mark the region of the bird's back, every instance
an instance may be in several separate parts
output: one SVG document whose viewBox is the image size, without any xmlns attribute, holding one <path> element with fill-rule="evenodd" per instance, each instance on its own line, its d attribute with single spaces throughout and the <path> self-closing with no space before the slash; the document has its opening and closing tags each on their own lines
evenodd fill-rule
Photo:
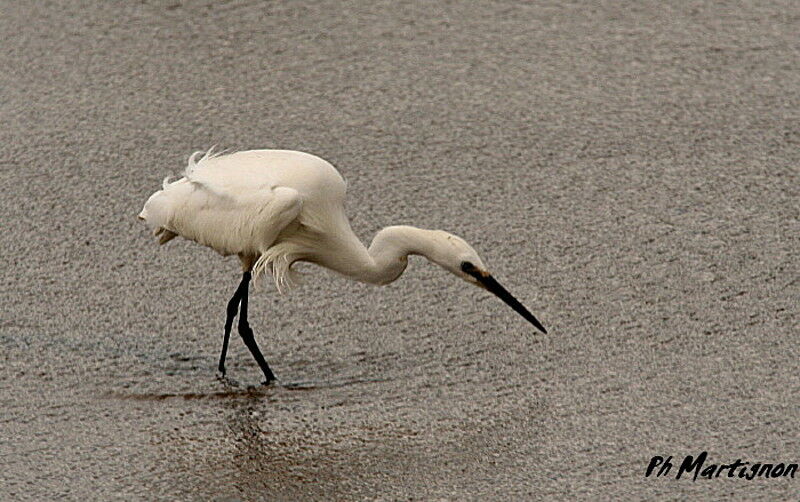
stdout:
<svg viewBox="0 0 800 502">
<path fill-rule="evenodd" d="M 310 226 L 323 225 L 326 220 L 342 218 L 346 186 L 339 172 L 327 161 L 307 153 L 283 150 L 252 150 L 220 155 L 207 154 L 198 161 L 192 156 L 183 178 L 171 183 L 165 182 L 163 188 L 150 197 L 140 215 L 157 234 L 167 232 L 169 236 L 179 235 L 213 248 L 223 254 L 252 254 L 258 256 L 270 247 L 280 232 L 290 224 L 304 221 Z"/>
<path fill-rule="evenodd" d="M 259 191 L 280 186 L 297 190 L 307 203 L 336 201 L 343 202 L 345 194 L 345 183 L 339 172 L 328 162 L 316 156 L 302 152 L 286 150 L 250 150 L 215 156 L 209 156 L 188 169 L 188 178 L 225 193 L 232 194 L 247 193 L 254 190 Z"/>
</svg>

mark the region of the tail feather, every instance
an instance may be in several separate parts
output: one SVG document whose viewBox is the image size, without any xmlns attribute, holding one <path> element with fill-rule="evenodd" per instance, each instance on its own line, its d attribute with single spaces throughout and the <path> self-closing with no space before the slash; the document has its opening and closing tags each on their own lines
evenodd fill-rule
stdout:
<svg viewBox="0 0 800 502">
<path fill-rule="evenodd" d="M 216 145 L 212 145 L 206 152 L 198 151 L 193 152 L 189 157 L 187 166 L 184 172 L 184 175 L 191 180 L 191 176 L 194 170 L 205 162 L 225 154 L 226 150 L 215 152 Z M 201 155 L 203 156 L 198 161 L 197 157 Z"/>
<path fill-rule="evenodd" d="M 178 234 L 171 231 L 163 227 L 159 227 L 154 231 L 154 235 L 158 237 L 159 235 L 159 244 L 161 245 L 165 244 L 176 237 Z"/>
</svg>

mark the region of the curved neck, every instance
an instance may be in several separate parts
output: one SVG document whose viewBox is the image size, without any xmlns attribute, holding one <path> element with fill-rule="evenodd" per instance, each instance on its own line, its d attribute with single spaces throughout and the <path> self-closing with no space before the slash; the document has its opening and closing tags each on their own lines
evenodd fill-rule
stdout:
<svg viewBox="0 0 800 502">
<path fill-rule="evenodd" d="M 397 279 L 407 267 L 407 256 L 411 254 L 417 254 L 429 257 L 433 254 L 433 249 L 430 235 L 433 231 L 421 229 L 409 226 L 391 226 L 383 229 L 377 233 L 368 249 L 352 234 L 352 238 L 342 243 L 345 249 L 340 249 L 336 260 L 321 264 L 357 281 L 379 285 L 385 285 Z"/>
</svg>

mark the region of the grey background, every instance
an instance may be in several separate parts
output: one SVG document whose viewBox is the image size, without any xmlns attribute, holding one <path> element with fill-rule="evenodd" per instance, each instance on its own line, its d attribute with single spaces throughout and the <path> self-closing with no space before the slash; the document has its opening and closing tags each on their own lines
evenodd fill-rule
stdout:
<svg viewBox="0 0 800 502">
<path fill-rule="evenodd" d="M 499 2 L 252 2 L 248 1 L 0 2 L 0 8 L 0 169 L 2 229 L 2 323 L 0 327 L 0 488 L 3 500 L 246 500 L 681 499 L 798 500 L 798 479 L 697 481 L 643 478 L 650 456 L 710 453 L 712 462 L 798 462 L 798 365 L 798 162 L 800 158 L 800 7 L 795 1 Z M 214 144 L 227 148 L 289 148 L 313 152 L 337 165 L 349 182 L 349 210 L 355 231 L 367 242 L 381 226 L 402 223 L 449 230 L 473 243 L 497 277 L 552 331 L 542 337 L 498 300 L 417 258 L 401 280 L 384 289 L 354 284 L 307 265 L 305 287 L 281 298 L 267 282 L 251 296 L 251 324 L 278 377 L 295 388 L 257 388 L 260 373 L 238 337 L 233 338 L 228 370 L 238 387 L 214 380 L 225 303 L 239 279 L 238 263 L 184 240 L 159 248 L 135 216 L 165 175 L 180 173 L 190 152 Z"/>
</svg>

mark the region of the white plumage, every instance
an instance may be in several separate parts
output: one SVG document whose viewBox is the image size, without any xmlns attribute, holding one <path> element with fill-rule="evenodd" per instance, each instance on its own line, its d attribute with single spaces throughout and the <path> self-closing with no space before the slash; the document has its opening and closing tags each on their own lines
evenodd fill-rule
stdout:
<svg viewBox="0 0 800 502">
<path fill-rule="evenodd" d="M 276 150 L 253 150 L 224 155 L 208 152 L 198 162 L 199 151 L 191 156 L 183 178 L 168 184 L 166 179 L 162 190 L 152 195 L 139 216 L 148 222 L 162 244 L 179 235 L 212 248 L 224 255 L 237 254 L 244 260 L 256 259 L 253 271 L 257 275 L 269 270 L 274 276 L 276 285 L 282 290 L 293 283 L 290 265 L 299 260 L 313 261 L 322 248 L 341 245 L 341 240 L 352 233 L 344 216 L 345 182 L 336 169 L 327 162 L 315 156 L 300 152 Z"/>
<path fill-rule="evenodd" d="M 490 276 L 479 256 L 463 239 L 439 230 L 425 230 L 408 226 L 391 226 L 379 231 L 368 250 L 352 231 L 345 213 L 346 182 L 329 162 L 310 154 L 284 150 L 256 150 L 216 155 L 210 150 L 197 161 L 200 151 L 192 155 L 182 178 L 174 182 L 164 181 L 162 189 L 151 196 L 139 215 L 151 228 L 162 245 L 178 235 L 212 248 L 224 255 L 238 255 L 245 273 L 242 283 L 229 304 L 220 370 L 224 373 L 224 361 L 230 325 L 241 301 L 240 332 L 270 381 L 274 377 L 261 357 L 251 333 L 248 341 L 246 321 L 247 287 L 251 271 L 257 276 L 267 271 L 272 274 L 280 292 L 296 282 L 291 265 L 299 261 L 311 262 L 335 271 L 351 279 L 378 285 L 387 284 L 400 276 L 406 267 L 408 254 L 420 254 L 468 282 L 493 292 L 540 329 L 545 330 L 532 315 Z"/>
</svg>

